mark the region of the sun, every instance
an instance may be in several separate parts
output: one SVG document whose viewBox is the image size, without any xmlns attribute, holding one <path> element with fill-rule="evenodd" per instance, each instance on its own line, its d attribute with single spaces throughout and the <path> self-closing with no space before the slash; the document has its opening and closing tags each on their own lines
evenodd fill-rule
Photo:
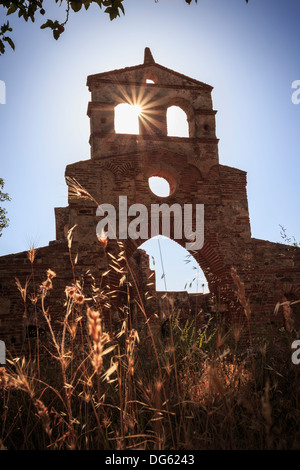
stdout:
<svg viewBox="0 0 300 470">
<path fill-rule="evenodd" d="M 115 133 L 135 134 L 139 134 L 139 117 L 142 112 L 142 107 L 138 104 L 131 105 L 127 103 L 122 103 L 117 105 L 115 109 Z"/>
<path fill-rule="evenodd" d="M 135 114 L 140 115 L 142 112 L 142 107 L 138 104 L 134 104 L 136 105 L 131 105 L 131 106 L 133 109 Z"/>
</svg>

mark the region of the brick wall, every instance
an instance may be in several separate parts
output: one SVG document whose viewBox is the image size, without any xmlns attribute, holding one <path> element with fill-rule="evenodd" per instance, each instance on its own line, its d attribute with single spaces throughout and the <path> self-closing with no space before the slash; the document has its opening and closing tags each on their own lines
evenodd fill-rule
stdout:
<svg viewBox="0 0 300 470">
<path fill-rule="evenodd" d="M 91 124 L 91 158 L 66 166 L 66 178 L 75 178 L 91 195 L 92 199 L 73 196 L 69 185 L 68 207 L 55 209 L 56 225 L 56 240 L 38 250 L 32 266 L 26 252 L 0 257 L 0 335 L 10 348 L 20 349 L 26 340 L 29 324 L 45 328 L 43 314 L 32 302 L 49 268 L 56 272 L 52 288 L 46 298 L 53 324 L 60 325 L 64 315 L 65 287 L 75 282 L 67 239 L 68 230 L 76 226 L 72 234 L 72 262 L 77 257 L 75 266 L 76 276 L 84 286 L 87 298 L 93 277 L 98 283 L 106 270 L 109 256 L 119 257 L 120 248 L 115 241 L 109 240 L 106 251 L 96 237 L 96 227 L 99 219 L 96 215 L 97 204 L 112 204 L 118 210 L 119 196 L 127 196 L 127 204 L 142 203 L 147 208 L 150 223 L 151 204 L 195 204 L 204 204 L 204 246 L 193 254 L 206 276 L 211 294 L 209 303 L 202 297 L 189 296 L 185 293 L 168 295 L 174 305 L 186 306 L 187 312 L 199 305 L 213 313 L 219 312 L 229 325 L 244 318 L 243 306 L 239 300 L 231 269 L 235 268 L 245 287 L 245 295 L 250 301 L 253 322 L 280 322 L 288 328 L 292 315 L 282 310 L 275 317 L 274 309 L 278 301 L 300 298 L 300 248 L 253 239 L 251 234 L 246 187 L 246 175 L 244 171 L 219 164 L 218 141 L 215 134 L 215 116 L 211 96 L 212 87 L 156 64 L 147 50 L 144 64 L 124 69 L 90 76 L 87 82 L 92 97 L 87 109 Z M 142 293 L 142 300 L 146 302 L 145 293 L 150 291 L 149 314 L 163 322 L 165 316 L 163 299 L 147 284 L 151 274 L 146 254 L 137 250 L 145 240 L 125 239 L 123 248 L 135 279 L 131 284 L 131 300 L 138 321 L 142 322 L 146 319 L 137 312 L 135 298 Z M 134 103 L 139 96 L 142 112 L 139 135 L 117 134 L 114 129 L 114 107 L 123 102 Z M 167 136 L 166 115 L 168 107 L 176 104 L 186 112 L 190 135 L 184 138 Z M 150 191 L 148 180 L 150 176 L 161 176 L 169 181 L 171 189 L 170 197 L 159 198 Z M 120 321 L 120 303 L 123 297 L 119 292 L 105 318 L 106 323 Z M 124 273 L 112 270 L 106 281 L 111 289 L 120 290 L 120 279 Z M 29 281 L 25 303 L 16 285 L 16 277 L 23 288 Z M 184 246 L 187 240 L 183 237 L 175 241 Z M 154 84 L 146 83 L 147 78 L 154 79 Z"/>
</svg>

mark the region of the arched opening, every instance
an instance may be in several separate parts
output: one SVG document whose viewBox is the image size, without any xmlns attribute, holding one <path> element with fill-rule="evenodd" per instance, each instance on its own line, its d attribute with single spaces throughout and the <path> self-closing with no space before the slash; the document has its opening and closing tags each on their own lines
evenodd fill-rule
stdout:
<svg viewBox="0 0 300 470">
<path fill-rule="evenodd" d="M 115 117 L 114 115 L 115 131 L 116 133 L 133 134 L 139 134 L 139 116 L 141 113 L 141 107 L 138 105 L 131 105 L 127 103 L 122 103 L 118 105 L 114 108 Z"/>
<path fill-rule="evenodd" d="M 150 269 L 155 270 L 156 286 L 155 284 L 156 291 L 186 291 L 189 293 L 206 294 L 210 292 L 206 278 L 201 268 L 194 257 L 184 248 L 176 242 L 164 236 L 158 235 L 144 242 L 139 248 L 145 250 L 149 257 Z"/>
<path fill-rule="evenodd" d="M 170 172 L 169 169 L 159 168 L 148 173 L 148 182 L 149 188 L 153 194 L 159 197 L 167 197 L 175 193 L 177 187 L 177 183 L 175 175 Z"/>
<path fill-rule="evenodd" d="M 166 339 L 169 335 L 170 319 L 173 319 L 180 328 L 188 323 L 193 324 L 194 332 L 211 320 L 214 311 L 212 307 L 211 296 L 207 281 L 202 270 L 194 257 L 179 244 L 170 238 L 158 235 L 142 243 L 132 254 L 129 259 L 130 269 L 130 314 L 129 319 L 130 325 L 143 334 L 147 331 L 146 323 L 152 325 L 156 334 L 161 335 Z M 129 297 L 124 289 L 124 299 Z"/>
<path fill-rule="evenodd" d="M 170 106 L 167 110 L 167 135 L 170 136 L 185 137 L 189 137 L 189 126 L 186 113 L 178 106 Z"/>
<path fill-rule="evenodd" d="M 153 72 L 149 71 L 149 73 L 148 71 L 145 77 L 145 80 L 147 84 L 157 84 L 158 80 L 158 79 L 157 75 Z"/>
<path fill-rule="evenodd" d="M 170 185 L 168 181 L 164 178 L 159 176 L 153 176 L 148 179 L 148 181 L 150 189 L 156 196 L 163 197 L 168 197 L 170 194 Z"/>
</svg>

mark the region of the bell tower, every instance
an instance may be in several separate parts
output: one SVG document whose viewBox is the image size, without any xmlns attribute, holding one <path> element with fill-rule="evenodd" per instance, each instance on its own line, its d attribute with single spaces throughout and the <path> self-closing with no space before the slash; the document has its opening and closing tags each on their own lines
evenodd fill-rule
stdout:
<svg viewBox="0 0 300 470">
<path fill-rule="evenodd" d="M 91 124 L 91 159 L 115 155 L 117 149 L 136 152 L 138 143 L 138 152 L 164 148 L 171 150 L 177 150 L 180 141 L 180 148 L 190 155 L 191 161 L 196 162 L 201 158 L 201 166 L 207 170 L 213 165 L 218 164 L 218 141 L 215 134 L 215 112 L 212 108 L 212 101 L 211 97 L 212 87 L 204 83 L 168 69 L 156 63 L 149 48 L 145 48 L 144 64 L 136 66 L 89 76 L 87 80 L 87 84 L 91 93 L 91 101 L 88 107 L 88 113 Z M 141 112 L 139 119 L 139 133 L 138 137 L 116 134 L 114 124 L 114 109 L 122 103 L 141 106 Z M 167 109 L 171 106 L 178 106 L 186 113 L 189 130 L 189 137 L 185 139 L 168 138 L 167 127 Z"/>
<path fill-rule="evenodd" d="M 107 271 L 107 254 L 118 256 L 120 249 L 117 239 L 109 239 L 105 252 L 96 235 L 96 228 L 99 221 L 96 204 L 108 204 L 114 208 L 116 216 L 116 236 L 121 238 L 122 248 L 142 293 L 146 290 L 149 269 L 138 248 L 153 235 L 152 228 L 151 209 L 154 205 L 167 208 L 203 205 L 204 241 L 200 248 L 190 251 L 204 272 L 213 302 L 213 310 L 228 323 L 245 321 L 245 304 L 251 309 L 253 321 L 267 321 L 272 317 L 277 300 L 299 291 L 300 249 L 251 238 L 245 171 L 220 164 L 215 126 L 216 111 L 212 108 L 212 86 L 164 67 L 156 62 L 149 48 L 145 48 L 143 64 L 91 75 L 87 79 L 87 85 L 91 93 L 91 100 L 88 106 L 91 131 L 90 138 L 91 158 L 66 166 L 67 183 L 72 177 L 92 196 L 93 200 L 74 196 L 69 185 L 69 207 L 56 209 L 57 231 L 57 242 L 65 240 L 66 230 L 76 226 L 73 235 L 73 248 L 78 254 L 77 271 L 90 269 L 96 277 Z M 148 231 L 141 231 L 138 237 L 133 237 L 123 228 L 120 234 L 118 223 L 124 210 L 120 205 L 120 196 L 126 199 L 126 209 L 139 204 L 146 208 Z M 121 103 L 140 107 L 137 130 L 133 133 L 121 132 L 116 128 L 116 110 Z M 184 137 L 170 135 L 168 124 L 168 108 L 178 106 L 185 114 L 189 133 Z M 162 198 L 150 190 L 149 179 L 154 176 L 161 176 L 169 182 L 170 193 Z M 178 222 L 182 223 L 173 212 L 170 217 L 170 237 L 186 249 L 188 239 L 183 229 L 182 236 L 178 238 Z M 118 290 L 123 273 L 112 269 L 109 282 L 112 288 Z M 161 219 L 154 235 L 163 232 Z M 193 210 L 193 227 L 197 227 L 197 218 Z M 128 211 L 127 228 L 133 220 Z M 237 278 L 234 273 L 238 273 L 239 278 L 243 284 L 237 284 Z"/>
<path fill-rule="evenodd" d="M 119 213 L 119 196 L 127 196 L 127 205 L 142 204 L 148 209 L 148 227 L 151 226 L 150 213 L 152 204 L 178 204 L 183 208 L 185 204 L 204 205 L 204 246 L 193 254 L 205 274 L 210 290 L 220 301 L 225 312 L 236 306 L 236 298 L 230 271 L 239 256 L 241 242 L 250 241 L 250 228 L 246 190 L 246 172 L 219 165 L 218 142 L 215 129 L 215 118 L 216 112 L 213 108 L 211 95 L 213 88 L 209 85 L 169 69 L 155 62 L 150 49 L 145 48 L 143 64 L 91 75 L 87 79 L 87 85 L 91 94 L 91 100 L 88 106 L 91 132 L 90 137 L 91 159 L 67 166 L 66 176 L 74 178 L 101 204 L 110 204 L 115 207 L 117 218 Z M 74 239 L 82 248 L 78 251 L 99 250 L 99 243 L 96 236 L 97 216 L 90 202 L 69 198 L 68 227 L 77 226 Z M 121 103 L 140 107 L 138 133 L 133 134 L 116 132 L 115 125 L 116 109 Z M 188 125 L 188 137 L 168 136 L 167 110 L 176 105 L 185 113 Z M 152 192 L 149 186 L 149 179 L 153 176 L 161 176 L 169 182 L 170 194 L 166 197 L 159 197 Z M 152 236 L 150 232 L 142 239 L 122 239 L 129 259 L 140 245 Z M 185 247 L 187 240 L 184 235 L 175 241 Z M 175 233 L 176 220 L 174 216 L 171 235 Z M 193 214 L 193 227 L 197 223 Z M 111 250 L 114 243 L 108 241 Z"/>
</svg>

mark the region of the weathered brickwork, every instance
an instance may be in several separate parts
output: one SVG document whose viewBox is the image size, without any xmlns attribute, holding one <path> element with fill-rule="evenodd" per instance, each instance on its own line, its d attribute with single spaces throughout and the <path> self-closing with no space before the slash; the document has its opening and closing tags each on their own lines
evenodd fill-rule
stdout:
<svg viewBox="0 0 300 470">
<path fill-rule="evenodd" d="M 22 286 L 31 275 L 31 289 L 38 289 L 49 268 L 56 272 L 53 288 L 47 298 L 53 322 L 62 320 L 65 286 L 73 283 L 73 276 L 67 239 L 68 230 L 76 226 L 72 234 L 72 257 L 78 256 L 75 268 L 77 278 L 83 277 L 87 289 L 92 275 L 97 280 L 107 268 L 107 257 L 109 253 L 117 256 L 120 247 L 115 241 L 109 240 L 106 251 L 96 237 L 96 226 L 99 219 L 96 215 L 97 203 L 108 203 L 118 208 L 120 195 L 127 196 L 127 204 L 143 203 L 149 210 L 152 203 L 204 204 L 204 247 L 192 253 L 207 277 L 210 291 L 210 310 L 222 314 L 228 325 L 244 317 L 243 307 L 238 299 L 231 269 L 234 267 L 245 286 L 245 293 L 250 302 L 253 320 L 259 322 L 281 322 L 289 329 L 291 313 L 283 309 L 274 317 L 274 309 L 277 301 L 300 299 L 300 248 L 253 239 L 251 235 L 246 187 L 246 172 L 219 164 L 218 143 L 215 133 L 215 114 L 211 97 L 212 87 L 156 64 L 149 49 L 145 49 L 144 64 L 89 76 L 87 82 L 91 95 L 91 101 L 88 106 L 91 128 L 90 142 L 91 158 L 67 166 L 65 176 L 75 179 L 95 200 L 73 197 L 69 186 L 68 208 L 55 208 L 56 226 L 56 240 L 37 251 L 33 278 L 31 265 L 26 252 L 0 257 L 0 303 L 1 337 L 10 346 L 19 347 L 25 339 L 25 323 L 34 325 L 37 317 L 42 329 L 44 322 L 41 313 L 35 311 L 30 300 L 26 300 L 26 308 L 14 281 L 17 276 Z M 147 256 L 137 248 L 146 240 L 123 239 L 124 250 L 137 283 L 132 283 L 133 299 L 137 289 L 144 295 L 146 290 L 153 293 L 151 312 L 162 323 L 166 317 L 166 306 L 161 294 L 157 294 L 147 285 L 150 273 Z M 119 134 L 114 131 L 115 107 L 121 103 L 140 104 L 143 110 L 139 123 L 140 131 L 138 135 Z M 171 137 L 167 135 L 167 109 L 174 105 L 179 106 L 186 113 L 189 126 L 189 137 Z M 155 196 L 149 188 L 148 179 L 152 176 L 162 176 L 170 183 L 170 196 L 162 198 Z M 170 295 L 171 303 L 182 306 L 208 305 L 207 298 L 191 296 L 183 293 Z M 109 276 L 110 288 L 119 288 L 121 274 L 114 270 Z M 112 311 L 117 312 L 120 299 L 117 295 Z M 175 240 L 184 247 L 187 239 Z M 142 320 L 135 306 L 136 318 Z"/>
</svg>

